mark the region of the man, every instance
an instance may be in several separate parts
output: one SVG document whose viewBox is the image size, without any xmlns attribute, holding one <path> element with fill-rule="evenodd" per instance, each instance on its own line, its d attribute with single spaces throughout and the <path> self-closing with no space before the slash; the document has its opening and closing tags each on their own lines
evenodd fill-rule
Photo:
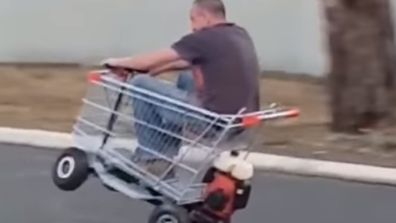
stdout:
<svg viewBox="0 0 396 223">
<path fill-rule="evenodd" d="M 258 111 L 259 107 L 259 89 L 258 82 L 259 66 L 253 42 L 246 30 L 234 24 L 227 22 L 225 6 L 221 0 L 195 0 L 190 13 L 192 33 L 185 36 L 168 48 L 150 53 L 129 58 L 119 58 L 109 59 L 103 62 L 112 66 L 128 67 L 141 70 L 149 70 L 151 75 L 138 75 L 133 78 L 132 85 L 149 91 L 221 114 L 235 114 L 243 108 L 248 112 Z M 134 112 L 135 118 L 151 125 L 170 130 L 175 133 L 180 133 L 183 125 L 180 116 L 153 104 L 144 101 L 134 100 Z M 141 150 L 153 150 L 171 157 L 177 155 L 181 141 L 173 136 L 173 140 L 169 140 L 170 135 L 166 136 L 137 123 L 137 136 Z M 177 87 L 153 77 L 158 74 L 170 70 L 188 70 L 192 72 L 180 75 Z M 140 156 L 145 156 L 150 159 L 150 155 L 141 151 Z"/>
</svg>

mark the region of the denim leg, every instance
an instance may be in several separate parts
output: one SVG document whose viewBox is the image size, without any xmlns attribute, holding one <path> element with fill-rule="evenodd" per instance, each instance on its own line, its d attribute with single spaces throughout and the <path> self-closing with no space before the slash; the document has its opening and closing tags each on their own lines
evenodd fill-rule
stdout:
<svg viewBox="0 0 396 223">
<path fill-rule="evenodd" d="M 188 92 L 191 94 L 196 94 L 196 88 L 192 72 L 193 71 L 187 70 L 180 73 L 177 82 L 177 88 Z"/>
<path fill-rule="evenodd" d="M 180 135 L 182 131 L 183 121 L 179 114 L 164 107 L 165 106 L 175 107 L 175 105 L 157 98 L 141 93 L 135 90 L 133 99 L 133 107 L 135 119 L 136 119 L 147 124 L 135 123 L 136 133 L 140 147 L 152 150 L 158 152 L 171 158 L 172 157 L 178 154 L 181 144 L 181 140 L 166 133 L 163 133 L 146 125 L 148 124 L 170 132 L 176 135 Z M 165 96 L 165 97 L 188 103 L 193 101 L 188 92 L 184 90 L 179 89 L 175 86 L 164 81 L 145 75 L 137 75 L 131 80 L 131 84 L 136 87 L 142 89 Z M 136 158 L 141 159 L 154 159 L 154 157 L 140 148 L 138 148 L 136 152 Z M 187 80 L 180 83 L 188 84 Z"/>
</svg>

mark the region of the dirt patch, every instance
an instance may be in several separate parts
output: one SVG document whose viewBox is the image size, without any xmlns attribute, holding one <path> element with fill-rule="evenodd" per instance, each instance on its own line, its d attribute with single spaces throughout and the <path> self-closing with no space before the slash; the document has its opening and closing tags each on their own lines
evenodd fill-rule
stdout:
<svg viewBox="0 0 396 223">
<path fill-rule="evenodd" d="M 284 105 L 300 107 L 302 114 L 299 120 L 269 123 L 263 130 L 263 139 L 258 149 L 265 152 L 302 157 L 370 164 L 396 167 L 396 142 L 392 139 L 393 131 L 379 133 L 373 132 L 363 136 L 336 135 L 328 131 L 327 125 L 329 121 L 328 108 L 328 98 L 323 84 L 323 80 L 301 76 L 279 75 L 272 72 L 261 79 L 261 92 L 263 105 L 274 102 Z M 51 130 L 69 132 L 80 109 L 81 99 L 85 95 L 86 83 L 86 74 L 90 68 L 83 68 L 56 66 L 10 66 L 0 66 L 0 126 Z"/>
</svg>

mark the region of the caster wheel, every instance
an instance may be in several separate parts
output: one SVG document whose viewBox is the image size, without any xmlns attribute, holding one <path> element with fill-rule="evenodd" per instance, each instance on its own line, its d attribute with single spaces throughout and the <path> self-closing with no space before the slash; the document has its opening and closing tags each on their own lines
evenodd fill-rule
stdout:
<svg viewBox="0 0 396 223">
<path fill-rule="evenodd" d="M 164 205 L 157 206 L 152 213 L 149 220 L 149 223 L 191 223 L 188 212 L 184 208 L 176 206 L 177 205 L 167 204 L 162 204 Z"/>
<path fill-rule="evenodd" d="M 60 189 L 66 191 L 73 191 L 80 187 L 87 179 L 90 171 L 89 168 L 88 159 L 86 153 L 81 150 L 75 148 L 71 148 L 63 152 L 61 156 L 56 161 L 52 171 L 52 179 L 55 185 Z"/>
</svg>

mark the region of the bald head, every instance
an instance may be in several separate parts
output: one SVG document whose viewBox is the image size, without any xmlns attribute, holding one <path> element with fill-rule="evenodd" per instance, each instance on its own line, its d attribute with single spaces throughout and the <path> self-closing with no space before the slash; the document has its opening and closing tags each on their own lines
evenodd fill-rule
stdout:
<svg viewBox="0 0 396 223">
<path fill-rule="evenodd" d="M 214 16 L 221 18 L 225 18 L 226 16 L 226 11 L 224 3 L 223 4 L 222 0 L 195 0 L 194 2 L 194 6 L 206 11 Z"/>
<path fill-rule="evenodd" d="M 194 0 L 194 1 L 190 16 L 192 29 L 193 31 L 197 31 L 217 24 L 226 22 L 226 10 L 224 4 L 221 0 Z"/>
</svg>

